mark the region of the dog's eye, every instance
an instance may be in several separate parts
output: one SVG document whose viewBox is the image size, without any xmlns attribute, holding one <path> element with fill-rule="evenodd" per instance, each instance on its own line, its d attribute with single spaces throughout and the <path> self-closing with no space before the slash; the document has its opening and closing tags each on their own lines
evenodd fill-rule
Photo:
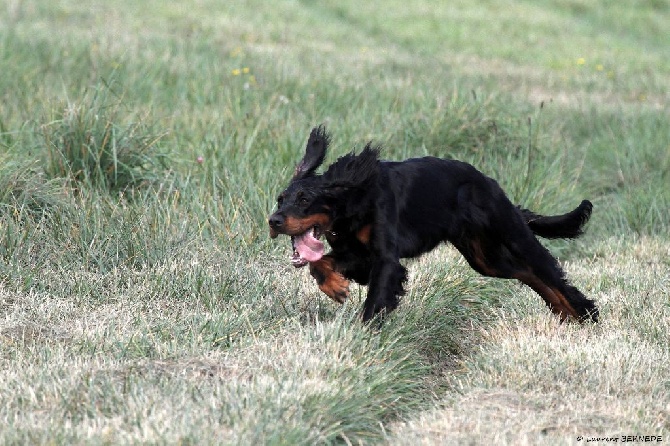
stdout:
<svg viewBox="0 0 670 446">
<path fill-rule="evenodd" d="M 309 200 L 308 199 L 305 195 L 304 192 L 300 192 L 297 194 L 296 201 L 297 203 L 301 205 L 307 205 Z"/>
</svg>

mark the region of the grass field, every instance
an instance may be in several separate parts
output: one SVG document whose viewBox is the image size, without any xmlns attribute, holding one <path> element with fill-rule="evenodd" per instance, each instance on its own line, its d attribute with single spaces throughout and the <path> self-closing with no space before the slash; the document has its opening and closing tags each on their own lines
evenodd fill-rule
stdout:
<svg viewBox="0 0 670 446">
<path fill-rule="evenodd" d="M 605 1 L 572 0 L 411 2 L 297 1 L 60 1 L 0 0 L 0 444 L 577 444 L 600 438 L 641 435 L 670 437 L 670 45 L 670 4 L 667 0 Z M 409 294 L 379 331 L 363 327 L 357 317 L 366 289 L 353 286 L 351 301 L 339 308 L 320 293 L 306 271 L 290 266 L 288 240 L 269 240 L 266 219 L 302 152 L 310 128 L 324 122 L 335 137 L 328 162 L 372 139 L 385 145 L 383 156 L 392 160 L 428 154 L 467 160 L 500 182 L 515 202 L 543 213 L 563 213 L 589 197 L 596 207 L 586 235 L 577 241 L 546 243 L 562 262 L 572 281 L 601 306 L 600 325 L 559 324 L 533 292 L 513 282 L 481 278 L 448 245 L 410 263 Z"/>
</svg>

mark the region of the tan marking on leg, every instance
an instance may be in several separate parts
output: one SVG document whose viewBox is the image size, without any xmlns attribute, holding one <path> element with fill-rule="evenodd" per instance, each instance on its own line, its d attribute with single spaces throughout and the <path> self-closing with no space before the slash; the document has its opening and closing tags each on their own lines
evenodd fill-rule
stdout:
<svg viewBox="0 0 670 446">
<path fill-rule="evenodd" d="M 563 294 L 558 290 L 547 285 L 536 276 L 530 272 L 516 273 L 513 278 L 517 279 L 529 286 L 538 294 L 542 297 L 553 313 L 557 314 L 562 322 L 571 316 L 577 320 L 581 320 L 577 312 L 570 304 Z"/>
<path fill-rule="evenodd" d="M 499 275 L 498 271 L 493 268 L 490 268 L 486 262 L 486 259 L 481 246 L 481 241 L 477 239 L 473 239 L 471 246 L 472 246 L 473 258 L 475 262 L 479 267 L 481 269 L 482 273 L 491 277 L 498 277 Z"/>
<path fill-rule="evenodd" d="M 316 262 L 310 264 L 310 269 L 313 276 L 318 275 L 317 280 L 319 282 L 319 277 L 323 279 L 318 285 L 321 291 L 340 304 L 345 302 L 349 295 L 349 281 L 340 273 L 334 269 L 334 261 L 331 257 L 325 256 Z"/>
</svg>

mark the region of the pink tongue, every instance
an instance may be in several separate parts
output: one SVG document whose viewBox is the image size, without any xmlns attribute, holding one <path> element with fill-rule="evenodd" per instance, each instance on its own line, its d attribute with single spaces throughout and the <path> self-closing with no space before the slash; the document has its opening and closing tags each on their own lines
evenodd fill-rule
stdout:
<svg viewBox="0 0 670 446">
<path fill-rule="evenodd" d="M 294 240 L 294 247 L 299 254 L 301 258 L 309 262 L 316 262 L 324 255 L 324 243 L 317 239 L 313 235 L 313 230 L 310 230 L 300 236 L 296 236 Z"/>
</svg>

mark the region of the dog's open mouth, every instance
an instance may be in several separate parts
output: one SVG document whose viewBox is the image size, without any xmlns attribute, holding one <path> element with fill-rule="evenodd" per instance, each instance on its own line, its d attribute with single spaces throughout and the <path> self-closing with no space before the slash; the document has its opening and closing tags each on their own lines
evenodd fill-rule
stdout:
<svg viewBox="0 0 670 446">
<path fill-rule="evenodd" d="M 324 255 L 324 243 L 319 239 L 323 233 L 319 226 L 315 226 L 300 235 L 291 236 L 291 240 L 293 248 L 293 254 L 291 258 L 291 262 L 296 268 L 304 266 L 308 263 L 318 261 Z"/>
</svg>

